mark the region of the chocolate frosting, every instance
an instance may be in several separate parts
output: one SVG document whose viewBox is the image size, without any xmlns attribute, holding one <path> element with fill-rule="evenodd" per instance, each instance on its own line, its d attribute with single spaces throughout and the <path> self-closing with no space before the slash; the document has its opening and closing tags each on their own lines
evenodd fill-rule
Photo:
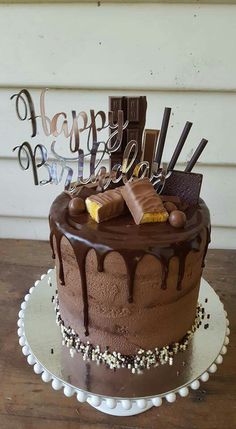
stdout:
<svg viewBox="0 0 236 429">
<path fill-rule="evenodd" d="M 184 228 L 175 229 L 168 223 L 159 223 L 135 225 L 131 215 L 126 214 L 99 224 L 92 220 L 88 213 L 83 213 L 73 219 L 68 216 L 68 205 L 71 197 L 64 192 L 58 196 L 51 206 L 49 218 L 51 232 L 50 241 L 54 259 L 57 252 L 59 263 L 59 277 L 61 284 L 65 284 L 61 251 L 61 240 L 63 236 L 67 238 L 73 249 L 80 273 L 82 288 L 84 319 L 85 335 L 89 335 L 89 307 L 85 264 L 87 255 L 91 248 L 95 250 L 97 258 L 97 268 L 99 272 L 103 271 L 105 257 L 109 252 L 116 251 L 123 257 L 127 271 L 127 297 L 129 302 L 133 302 L 133 291 L 136 267 L 145 254 L 153 255 L 161 262 L 163 270 L 161 288 L 166 290 L 169 264 L 171 258 L 175 256 L 179 259 L 179 269 L 177 285 L 177 290 L 181 289 L 184 274 L 186 258 L 190 251 L 199 251 L 201 243 L 201 234 L 203 230 L 207 229 L 207 240 L 204 253 L 205 257 L 210 239 L 210 218 L 208 209 L 201 199 L 198 206 L 188 208 L 185 213 L 187 220 Z M 201 265 L 204 266 L 204 257 Z"/>
</svg>

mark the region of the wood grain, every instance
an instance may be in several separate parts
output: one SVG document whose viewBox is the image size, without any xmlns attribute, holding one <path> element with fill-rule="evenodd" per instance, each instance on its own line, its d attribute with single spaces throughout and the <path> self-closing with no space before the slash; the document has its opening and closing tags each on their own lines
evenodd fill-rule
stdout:
<svg viewBox="0 0 236 429">
<path fill-rule="evenodd" d="M 22 353 L 18 341 L 16 323 L 20 306 L 25 293 L 32 285 L 49 267 L 53 266 L 48 243 L 44 242 L 16 240 L 0 240 L 0 271 L 1 275 L 0 286 L 0 378 L 1 382 L 0 403 L 0 429 L 7 429 L 117 429 L 150 429 L 154 428 L 183 429 L 219 429 L 223 428 L 232 429 L 236 428 L 236 369 L 235 364 L 236 342 L 236 315 L 235 311 L 236 297 L 235 281 L 236 277 L 236 251 L 222 250 L 209 250 L 204 276 L 217 292 L 222 300 L 229 315 L 231 331 L 230 344 L 222 365 L 206 384 L 201 384 L 199 391 L 191 391 L 189 397 L 184 399 L 180 398 L 173 404 L 165 404 L 159 408 L 153 408 L 146 413 L 131 417 L 113 417 L 98 412 L 87 404 L 79 404 L 75 397 L 66 398 L 61 391 L 57 392 L 53 391 L 50 385 L 42 382 L 39 375 L 35 375 Z"/>
</svg>

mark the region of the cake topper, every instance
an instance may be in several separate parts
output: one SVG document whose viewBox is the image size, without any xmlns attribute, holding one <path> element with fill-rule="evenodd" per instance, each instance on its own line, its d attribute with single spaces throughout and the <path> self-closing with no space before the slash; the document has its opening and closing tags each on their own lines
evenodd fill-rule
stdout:
<svg viewBox="0 0 236 429">
<path fill-rule="evenodd" d="M 96 184 L 100 191 L 109 188 L 111 184 L 117 185 L 139 178 L 148 177 L 158 193 L 170 193 L 177 196 L 180 188 L 184 191 L 186 183 L 192 183 L 191 201 L 197 202 L 199 196 L 202 176 L 190 173 L 207 143 L 206 138 L 202 140 L 187 165 L 185 171 L 180 174 L 174 170 L 177 161 L 192 126 L 191 122 L 186 123 L 169 164 L 162 164 L 162 157 L 172 108 L 165 107 L 160 133 L 159 130 L 147 130 L 142 150 L 140 152 L 140 145 L 144 128 L 147 102 L 145 97 L 119 97 L 122 101 L 121 106 L 127 105 L 127 117 L 131 118 L 132 128 L 129 128 L 129 120 L 125 120 L 123 110 L 119 110 L 119 98 L 111 97 L 118 110 L 105 112 L 101 110 L 95 113 L 94 109 L 90 109 L 88 114 L 84 110 L 77 113 L 75 109 L 71 111 L 71 118 L 64 112 L 57 112 L 51 119 L 46 113 L 45 97 L 47 89 L 42 90 L 40 97 L 40 112 L 36 112 L 34 101 L 28 89 L 23 89 L 12 95 L 11 100 L 14 100 L 17 116 L 20 121 L 29 121 L 31 129 L 31 140 L 37 136 L 39 122 L 46 137 L 51 137 L 50 150 L 43 144 L 35 144 L 26 140 L 13 148 L 17 155 L 20 167 L 24 170 L 32 169 L 34 185 L 58 184 L 64 180 L 64 187 L 66 191 L 78 185 Z M 63 136 L 65 149 L 69 155 L 61 154 L 58 148 L 57 140 L 59 136 Z M 103 163 L 108 157 L 112 160 L 109 172 Z M 89 175 L 85 178 L 85 162 L 88 158 L 89 162 Z M 125 147 L 121 143 L 130 136 L 138 136 L 127 141 Z M 107 130 L 107 136 L 104 140 L 104 130 Z M 176 187 L 176 180 L 180 184 Z M 191 195 L 188 190 L 187 195 Z M 120 161 L 115 162 L 116 158 Z M 197 176 L 197 180 L 193 179 Z"/>
<path fill-rule="evenodd" d="M 12 149 L 17 152 L 19 162 L 21 169 L 28 170 L 31 166 L 33 173 L 34 185 L 44 185 L 50 183 L 59 184 L 65 175 L 65 189 L 69 188 L 72 178 L 78 182 L 83 184 L 95 181 L 101 167 L 101 163 L 106 155 L 118 150 L 121 144 L 123 135 L 123 130 L 128 126 L 128 121 L 124 122 L 123 117 L 123 111 L 119 110 L 116 124 L 113 119 L 113 112 L 109 111 L 107 115 L 104 111 L 98 111 L 96 114 L 92 108 L 88 114 L 83 111 L 78 113 L 74 110 L 71 111 L 71 126 L 69 129 L 69 121 L 66 112 L 58 112 L 51 119 L 46 115 L 45 100 L 45 96 L 47 89 L 43 90 L 40 97 L 40 114 L 36 114 L 33 100 L 31 95 L 27 89 L 22 89 L 19 93 L 12 95 L 11 99 L 15 101 L 16 113 L 19 120 L 23 121 L 28 120 L 31 125 L 31 138 L 34 138 L 37 134 L 38 121 L 41 121 L 44 134 L 48 137 L 53 137 L 50 147 L 53 158 L 52 162 L 49 161 L 48 150 L 43 144 L 37 144 L 33 150 L 32 144 L 26 141 Z M 72 156 L 64 156 L 59 154 L 56 148 L 57 136 L 63 135 L 67 148 Z M 90 168 L 90 173 L 88 178 L 84 178 L 84 163 L 86 158 L 89 158 Z M 105 141 L 99 139 L 99 133 L 106 128 L 112 131 Z M 42 180 L 39 179 L 38 170 L 43 167 L 46 171 L 46 178 Z M 85 151 L 81 146 L 81 135 L 85 136 Z M 73 163 L 77 167 L 71 168 L 69 164 Z M 77 169 L 77 176 L 75 179 L 75 168 Z M 82 128 L 78 123 L 82 121 Z M 58 173 L 60 167 L 61 172 Z"/>
</svg>

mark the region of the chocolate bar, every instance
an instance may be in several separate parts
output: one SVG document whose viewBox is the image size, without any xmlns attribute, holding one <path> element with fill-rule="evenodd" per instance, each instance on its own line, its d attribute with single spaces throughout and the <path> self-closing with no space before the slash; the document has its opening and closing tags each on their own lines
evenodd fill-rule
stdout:
<svg viewBox="0 0 236 429">
<path fill-rule="evenodd" d="M 133 217 L 136 224 L 148 223 L 153 222 L 165 222 L 168 218 L 168 213 L 165 209 L 163 205 L 162 200 L 156 192 L 148 178 L 134 180 L 131 182 L 127 182 L 124 187 L 121 188 L 122 195 Z"/>
<path fill-rule="evenodd" d="M 98 223 L 105 221 L 118 216 L 124 213 L 126 208 L 124 199 L 123 198 L 121 192 L 122 187 L 118 187 L 120 188 L 111 189 L 104 192 L 93 195 L 87 198 L 85 202 L 87 210 L 92 218 L 94 220 Z"/>
<path fill-rule="evenodd" d="M 118 110 L 123 110 L 124 114 L 124 123 L 127 119 L 129 122 L 128 126 L 123 132 L 123 137 L 121 145 L 118 151 L 111 153 L 111 168 L 117 163 L 122 165 L 123 153 L 128 142 L 133 139 L 137 141 L 138 145 L 138 150 L 137 159 L 134 165 L 138 163 L 141 158 L 142 146 L 142 137 L 145 124 L 146 118 L 147 101 L 145 96 L 139 97 L 109 97 L 109 110 L 114 112 L 114 123 L 117 119 Z"/>
<path fill-rule="evenodd" d="M 146 120 L 147 101 L 145 96 L 138 97 L 127 97 L 127 120 L 130 122 L 126 130 L 127 135 L 127 139 L 126 144 L 133 139 L 137 141 L 138 145 L 138 152 L 135 164 L 139 163 L 141 159 L 142 149 L 142 138 Z"/>
<path fill-rule="evenodd" d="M 152 173 L 152 165 L 155 153 L 157 140 L 159 134 L 159 130 L 151 129 L 146 129 L 144 132 L 144 136 L 142 152 L 142 156 L 141 161 L 148 161 L 149 165 L 149 169 L 148 176 L 150 177 Z"/>
<path fill-rule="evenodd" d="M 123 120 L 124 118 L 124 123 L 127 119 L 127 102 L 126 97 L 122 96 L 124 97 L 109 97 L 109 111 L 113 111 L 113 120 L 115 124 L 118 120 L 118 110 L 122 110 L 124 115 Z M 111 153 L 111 167 L 112 167 L 117 163 L 121 163 L 123 151 L 124 149 L 123 144 L 124 146 L 125 133 L 125 129 L 123 132 L 123 138 L 120 146 L 116 151 Z M 111 139 L 111 146 L 113 146 L 116 140 L 116 136 Z M 110 130 L 110 133 L 114 132 L 114 130 Z M 116 158 L 114 161 L 114 157 Z"/>
</svg>

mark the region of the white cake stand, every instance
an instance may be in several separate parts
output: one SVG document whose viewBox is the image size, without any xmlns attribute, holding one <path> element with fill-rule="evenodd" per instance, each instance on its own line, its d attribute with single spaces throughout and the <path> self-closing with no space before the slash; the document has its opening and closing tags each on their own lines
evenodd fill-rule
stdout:
<svg viewBox="0 0 236 429">
<path fill-rule="evenodd" d="M 229 341 L 229 321 L 218 296 L 206 281 L 202 278 L 199 298 L 199 302 L 204 306 L 206 314 L 210 314 L 210 319 L 204 322 L 195 333 L 190 345 L 185 352 L 180 352 L 175 356 L 173 366 L 167 364 L 147 370 L 142 374 L 132 374 L 128 369 L 120 369 L 115 372 L 103 365 L 97 366 L 95 362 L 84 361 L 79 353 L 72 358 L 67 348 L 63 346 L 60 330 L 55 321 L 55 312 L 51 297 L 55 295 L 56 283 L 55 270 L 49 270 L 47 274 L 43 274 L 25 297 L 19 313 L 18 328 L 19 342 L 22 347 L 22 352 L 27 358 L 28 363 L 33 366 L 35 374 L 40 374 L 43 382 L 51 382 L 53 389 L 58 390 L 63 388 L 64 394 L 68 397 L 76 394 L 79 402 L 87 402 L 98 410 L 105 413 L 118 416 L 128 416 L 141 413 L 154 406 L 159 407 L 164 399 L 171 403 L 175 401 L 178 395 L 185 398 L 189 392 L 189 388 L 195 390 L 199 388 L 200 382 L 205 382 L 209 379 L 209 375 L 217 370 L 217 365 L 222 363 L 224 354 L 226 354 Z M 204 324 L 209 322 L 209 328 L 204 330 Z"/>
</svg>

